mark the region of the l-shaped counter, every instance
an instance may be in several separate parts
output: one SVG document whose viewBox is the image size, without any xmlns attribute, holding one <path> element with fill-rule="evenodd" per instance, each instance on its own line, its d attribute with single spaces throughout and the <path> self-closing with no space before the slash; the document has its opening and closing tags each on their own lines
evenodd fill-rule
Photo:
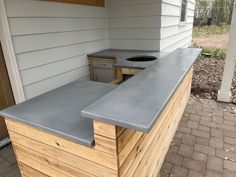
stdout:
<svg viewBox="0 0 236 177">
<path fill-rule="evenodd" d="M 187 48 L 189 49 L 178 49 L 168 54 L 156 52 L 109 50 L 89 55 L 89 57 L 113 58 L 117 59 L 116 67 L 124 67 L 143 68 L 143 70 L 120 85 L 101 83 L 83 80 L 79 80 L 9 108 L 0 112 L 5 118 L 8 130 L 10 135 L 20 168 L 22 176 L 27 176 L 27 173 L 37 174 L 43 176 L 74 176 L 78 177 L 91 176 L 102 176 L 106 177 L 115 176 L 151 176 L 159 173 L 160 168 L 183 113 L 190 93 L 192 74 L 192 66 L 201 50 L 199 49 Z M 157 56 L 158 60 L 150 62 L 131 62 L 124 60 L 128 57 L 137 55 L 148 55 Z"/>
</svg>

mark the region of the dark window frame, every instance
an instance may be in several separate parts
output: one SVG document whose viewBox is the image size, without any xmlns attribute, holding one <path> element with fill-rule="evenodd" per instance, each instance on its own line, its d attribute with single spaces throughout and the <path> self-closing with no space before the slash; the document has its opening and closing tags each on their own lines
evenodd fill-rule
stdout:
<svg viewBox="0 0 236 177">
<path fill-rule="evenodd" d="M 180 23 L 182 23 L 186 22 L 187 16 L 187 12 L 188 0 L 182 0 L 181 3 L 180 18 Z"/>
</svg>

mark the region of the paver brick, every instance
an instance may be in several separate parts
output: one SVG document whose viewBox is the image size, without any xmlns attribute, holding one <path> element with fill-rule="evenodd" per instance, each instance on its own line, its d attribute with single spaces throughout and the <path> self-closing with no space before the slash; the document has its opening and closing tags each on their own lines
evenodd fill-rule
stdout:
<svg viewBox="0 0 236 177">
<path fill-rule="evenodd" d="M 191 170 L 190 169 L 188 176 L 189 177 L 204 177 L 204 175 L 198 172 Z"/>
<path fill-rule="evenodd" d="M 177 165 L 180 165 L 182 161 L 182 157 L 178 155 L 171 154 L 167 154 L 165 160 L 170 163 Z"/>
<path fill-rule="evenodd" d="M 210 128 L 208 127 L 204 127 L 206 126 L 199 125 L 198 129 L 201 131 L 210 132 Z"/>
<path fill-rule="evenodd" d="M 178 150 L 178 146 L 171 145 L 169 148 L 168 153 L 171 154 L 177 154 Z"/>
<path fill-rule="evenodd" d="M 189 134 L 191 130 L 190 128 L 179 126 L 177 131 L 183 133 Z"/>
<path fill-rule="evenodd" d="M 212 111 L 212 115 L 218 116 L 222 117 L 220 116 L 223 116 L 223 111 L 218 109 L 215 109 Z"/>
<path fill-rule="evenodd" d="M 206 132 L 201 131 L 193 129 L 192 129 L 191 133 L 192 135 L 204 138 L 209 138 L 210 136 L 210 134 Z"/>
<path fill-rule="evenodd" d="M 230 170 L 224 169 L 223 172 L 223 177 L 236 177 L 236 172 Z"/>
<path fill-rule="evenodd" d="M 234 131 L 236 131 L 236 129 L 234 125 L 229 125 L 221 124 L 221 128 L 225 130 Z"/>
<path fill-rule="evenodd" d="M 201 120 L 201 116 L 197 114 L 193 114 L 193 113 L 189 115 L 189 120 L 196 121 L 200 121 Z"/>
<path fill-rule="evenodd" d="M 189 120 L 187 123 L 187 127 L 197 129 L 199 124 L 198 122 Z"/>
<path fill-rule="evenodd" d="M 217 124 L 214 122 L 203 120 L 200 121 L 200 125 L 201 125 L 213 128 L 217 128 Z"/>
<path fill-rule="evenodd" d="M 226 137 L 224 138 L 224 142 L 225 142 L 229 144 L 236 145 L 236 138 L 232 138 Z"/>
<path fill-rule="evenodd" d="M 206 162 L 207 160 L 207 155 L 206 154 L 195 151 L 194 151 L 192 155 L 192 158 L 195 160 Z"/>
<path fill-rule="evenodd" d="M 217 171 L 207 170 L 206 173 L 205 177 L 222 177 L 222 173 L 216 172 Z"/>
<path fill-rule="evenodd" d="M 182 156 L 191 158 L 192 156 L 193 150 L 193 146 L 188 145 L 184 144 L 181 144 L 178 151 L 178 154 Z"/>
<path fill-rule="evenodd" d="M 176 138 L 182 138 L 184 134 L 180 132 L 176 131 L 175 135 L 173 136 Z"/>
<path fill-rule="evenodd" d="M 195 142 L 195 138 L 196 140 L 195 136 L 193 136 L 188 134 L 184 134 L 182 138 L 182 143 L 190 145 L 193 145 Z"/>
<path fill-rule="evenodd" d="M 209 139 L 198 137 L 196 137 L 196 142 L 197 144 L 206 145 L 208 146 L 209 144 Z"/>
<path fill-rule="evenodd" d="M 235 126 L 235 122 L 227 120 L 224 120 L 224 124 L 226 125 Z"/>
<path fill-rule="evenodd" d="M 224 115 L 224 119 L 230 121 L 236 122 L 236 116 L 234 114 L 234 117 L 231 113 L 230 115 Z"/>
<path fill-rule="evenodd" d="M 197 144 L 195 144 L 194 149 L 196 151 L 210 155 L 215 155 L 215 149 L 211 147 L 203 145 Z"/>
<path fill-rule="evenodd" d="M 217 149 L 216 152 L 216 156 L 221 158 L 227 160 L 227 159 L 232 161 L 236 161 L 236 153 L 230 151 L 230 149 L 225 150 Z"/>
<path fill-rule="evenodd" d="M 212 122 L 219 124 L 223 124 L 224 119 L 223 118 L 223 117 L 216 116 L 212 116 Z"/>
<path fill-rule="evenodd" d="M 222 174 L 223 170 L 223 159 L 213 156 L 208 156 L 207 163 L 207 169 L 213 170 L 219 172 L 221 172 Z"/>
<path fill-rule="evenodd" d="M 171 145 L 179 146 L 181 143 L 181 139 L 177 138 L 174 137 L 171 143 Z"/>
<path fill-rule="evenodd" d="M 228 160 L 224 160 L 224 168 L 225 168 L 232 171 L 236 172 L 236 162 L 235 162 Z"/>
<path fill-rule="evenodd" d="M 212 138 L 211 136 L 209 145 L 214 148 L 221 149 L 223 149 L 223 139 L 217 138 Z"/>
<path fill-rule="evenodd" d="M 184 158 L 182 164 L 182 166 L 188 169 L 191 169 L 198 172 L 203 173 L 205 169 L 205 167 L 204 163 L 194 160 L 193 160 L 189 158 Z"/>
<path fill-rule="evenodd" d="M 224 130 L 224 136 L 234 138 L 236 138 L 236 131 L 231 131 L 228 129 L 226 130 Z"/>
<path fill-rule="evenodd" d="M 171 173 L 171 174 L 175 174 L 172 176 L 177 177 L 187 177 L 188 171 L 188 170 L 182 167 L 178 166 L 175 165 L 172 170 Z"/>
<path fill-rule="evenodd" d="M 172 164 L 165 161 L 164 162 L 162 165 L 162 169 L 163 171 L 170 172 L 172 168 L 173 165 Z"/>
<path fill-rule="evenodd" d="M 218 128 L 211 128 L 211 136 L 214 137 L 223 138 L 223 130 L 222 130 Z"/>
</svg>

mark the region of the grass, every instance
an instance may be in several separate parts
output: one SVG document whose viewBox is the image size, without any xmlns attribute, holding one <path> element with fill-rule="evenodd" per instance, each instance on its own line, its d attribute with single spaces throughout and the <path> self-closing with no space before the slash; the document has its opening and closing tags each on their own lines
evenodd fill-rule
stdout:
<svg viewBox="0 0 236 177">
<path fill-rule="evenodd" d="M 206 26 L 194 27 L 193 32 L 193 37 L 195 37 L 195 38 L 208 36 L 208 37 L 212 35 L 219 35 L 227 33 L 230 29 L 230 25 L 221 25 L 223 26 L 209 25 L 211 26 Z M 197 44 L 193 44 L 193 47 L 202 48 L 202 54 L 206 56 L 210 56 L 215 58 L 219 58 L 222 59 L 226 57 L 226 49 L 216 48 L 203 47 Z"/>
<path fill-rule="evenodd" d="M 222 59 L 226 58 L 226 54 L 227 50 L 226 49 L 214 48 L 208 48 L 199 46 L 195 44 L 194 43 L 192 47 L 197 48 L 202 48 L 202 50 L 201 54 L 207 56 L 205 55 L 220 59 Z"/>
<path fill-rule="evenodd" d="M 230 29 L 230 25 L 223 25 L 221 26 L 211 25 L 209 26 L 204 26 L 198 27 L 194 27 L 193 32 L 193 37 L 202 37 L 208 35 L 212 35 L 223 34 L 229 32 Z"/>
</svg>

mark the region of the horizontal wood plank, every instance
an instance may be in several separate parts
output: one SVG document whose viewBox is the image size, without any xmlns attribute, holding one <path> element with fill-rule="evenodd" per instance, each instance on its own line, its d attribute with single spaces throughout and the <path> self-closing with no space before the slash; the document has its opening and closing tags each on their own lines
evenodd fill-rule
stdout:
<svg viewBox="0 0 236 177">
<path fill-rule="evenodd" d="M 78 144 L 60 137 L 54 135 L 26 125 L 10 120 L 6 119 L 7 127 L 9 131 L 15 132 L 22 135 L 40 142 L 51 146 L 58 149 L 63 150 L 70 153 L 89 160 L 105 166 L 115 170 L 117 170 L 118 167 L 117 160 L 116 156 L 91 148 Z"/>
<path fill-rule="evenodd" d="M 45 1 L 58 2 L 66 3 L 79 4 L 89 5 L 100 6 L 105 6 L 105 1 L 103 0 L 47 0 Z"/>
<path fill-rule="evenodd" d="M 13 143 L 13 144 L 17 144 L 21 146 L 23 146 L 29 149 L 29 151 L 34 150 L 43 155 L 48 156 L 52 158 L 56 158 L 57 160 L 65 163 L 80 170 L 88 171 L 95 176 L 108 177 L 106 176 L 116 177 L 117 175 L 117 171 L 111 169 L 99 164 L 86 159 L 64 151 L 59 149 L 37 141 L 31 139 L 10 131 L 10 136 Z"/>
<path fill-rule="evenodd" d="M 77 176 L 80 177 L 92 177 L 94 176 L 83 171 L 77 169 L 65 163 L 62 163 L 55 158 L 51 158 L 47 156 L 41 154 L 33 150 L 30 150 L 21 145 L 19 145 L 15 143 L 14 145 L 14 149 L 17 154 L 18 159 L 24 163 L 26 163 L 27 162 L 23 161 L 24 158 L 28 158 L 34 161 L 47 166 L 49 168 L 54 170 L 52 171 L 56 171 L 59 173 L 61 173 L 73 177 Z M 47 174 L 49 174 L 48 171 Z M 39 171 L 42 172 L 44 171 Z"/>
<path fill-rule="evenodd" d="M 49 176 L 38 171 L 28 166 L 21 162 L 18 163 L 21 173 L 21 175 L 24 177 L 30 177 L 34 176 L 39 177 L 49 177 Z"/>
</svg>

